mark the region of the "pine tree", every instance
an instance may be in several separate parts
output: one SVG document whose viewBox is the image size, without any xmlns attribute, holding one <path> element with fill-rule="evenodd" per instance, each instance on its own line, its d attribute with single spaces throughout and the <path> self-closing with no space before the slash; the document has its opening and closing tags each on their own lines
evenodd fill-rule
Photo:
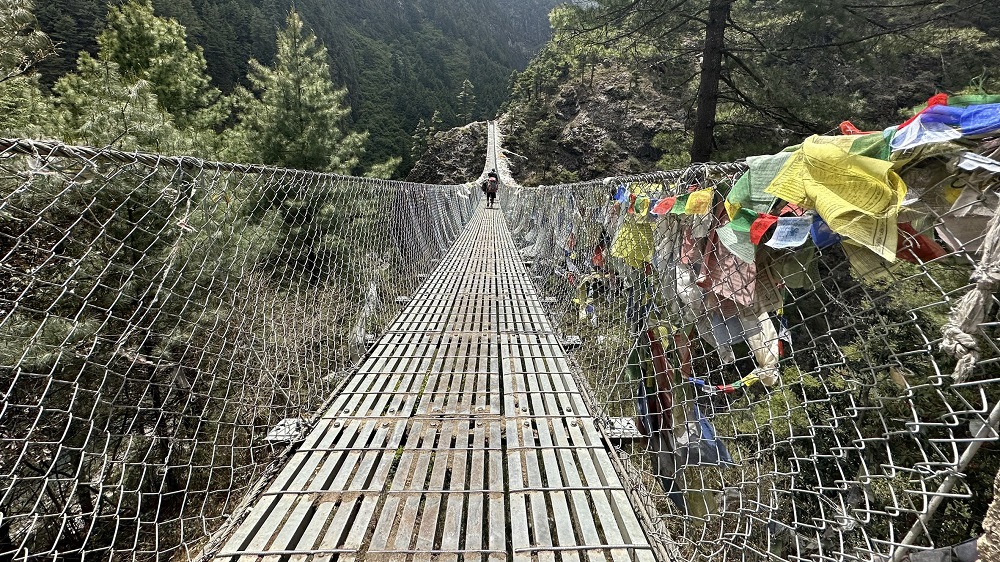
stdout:
<svg viewBox="0 0 1000 562">
<path fill-rule="evenodd" d="M 472 122 L 475 111 L 476 103 L 476 99 L 474 93 L 474 87 L 471 81 L 467 79 L 463 82 L 461 90 L 457 97 L 459 125 L 461 125 Z"/>
<path fill-rule="evenodd" d="M 442 130 L 443 126 L 443 119 L 440 110 L 435 110 L 430 120 L 423 129 L 418 128 L 415 136 L 420 133 L 423 133 L 423 137 L 420 146 L 421 146 L 420 155 L 431 145 L 436 133 Z M 415 137 L 415 146 L 417 141 Z"/>
<path fill-rule="evenodd" d="M 412 136 L 411 155 L 413 161 L 418 161 L 426 149 L 427 145 L 429 129 L 427 122 L 424 118 L 420 118 Z"/>
<path fill-rule="evenodd" d="M 141 149 L 170 153 L 190 152 L 193 147 L 183 142 L 173 125 L 169 114 L 162 110 L 149 82 L 141 81 L 133 83 L 122 76 L 115 62 L 95 58 L 86 53 L 80 53 L 76 71 L 59 79 L 53 89 L 56 94 L 56 131 L 62 139 L 72 143 L 107 146 L 132 150 Z"/>
<path fill-rule="evenodd" d="M 441 130 L 443 123 L 443 119 L 441 115 L 440 110 L 435 110 L 430 121 L 428 129 L 428 140 L 437 132 Z"/>
<path fill-rule="evenodd" d="M 367 134 L 348 132 L 345 123 L 351 109 L 345 105 L 346 88 L 337 89 L 331 80 L 326 47 L 318 44 L 314 33 L 304 31 L 304 24 L 297 12 L 291 11 L 287 19 L 287 25 L 277 35 L 277 52 L 273 66 L 267 67 L 255 60 L 250 61 L 251 70 L 248 79 L 260 98 L 242 96 L 242 122 L 238 132 L 250 148 L 246 158 L 265 163 L 293 168 L 347 173 L 357 166 Z"/>
<path fill-rule="evenodd" d="M 396 173 L 400 164 L 402 163 L 402 157 L 392 157 L 383 162 L 377 163 L 371 166 L 364 174 L 365 177 L 383 179 L 391 179 Z"/>
<path fill-rule="evenodd" d="M 46 35 L 39 31 L 31 11 L 32 5 L 30 0 L 11 0 L 0 5 L 0 133 L 9 136 L 37 136 L 41 134 L 38 126 L 41 117 L 51 114 L 47 97 L 42 95 L 36 75 L 32 74 L 32 67 L 52 52 L 52 44 Z"/>
<path fill-rule="evenodd" d="M 51 127 L 46 126 L 53 113 L 50 97 L 43 94 L 39 86 L 37 76 L 19 76 L 0 83 L 0 135 L 11 137 L 41 137 L 51 135 Z"/>
<path fill-rule="evenodd" d="M 53 52 L 53 46 L 48 37 L 37 28 L 37 24 L 31 10 L 33 6 L 30 0 L 5 0 L 0 6 L 0 83 L 22 75 L 38 62 Z"/>
<path fill-rule="evenodd" d="M 148 81 L 159 102 L 172 117 L 179 128 L 208 128 L 218 123 L 219 115 L 208 110 L 219 98 L 220 92 L 211 86 L 206 63 L 201 47 L 188 48 L 185 28 L 176 21 L 156 16 L 149 0 L 140 1 L 132 0 L 120 7 L 110 6 L 106 27 L 98 38 L 101 57 L 117 64 L 121 75 L 130 82 L 142 80 Z"/>
</svg>

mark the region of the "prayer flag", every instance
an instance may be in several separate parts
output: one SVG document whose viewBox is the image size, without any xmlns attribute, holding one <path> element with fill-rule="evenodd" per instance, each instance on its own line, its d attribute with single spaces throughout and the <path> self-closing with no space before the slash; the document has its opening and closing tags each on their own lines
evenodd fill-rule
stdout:
<svg viewBox="0 0 1000 562">
<path fill-rule="evenodd" d="M 685 214 L 694 215 L 703 215 L 708 214 L 711 209 L 714 198 L 715 190 L 710 188 L 693 192 L 689 196 L 685 210 Z"/>
<path fill-rule="evenodd" d="M 656 215 L 662 215 L 668 213 L 673 208 L 677 198 L 675 197 L 667 197 L 656 202 L 656 204 L 652 206 L 652 213 Z"/>
<path fill-rule="evenodd" d="M 775 231 L 771 238 L 765 245 L 777 249 L 795 248 L 803 245 L 808 240 L 813 220 L 812 216 L 793 216 L 791 217 L 779 217 L 777 221 Z"/>
<path fill-rule="evenodd" d="M 770 228 L 778 222 L 779 217 L 772 215 L 763 214 L 758 216 L 751 226 L 750 231 L 750 241 L 756 245 L 760 244 L 761 240 Z"/>
</svg>

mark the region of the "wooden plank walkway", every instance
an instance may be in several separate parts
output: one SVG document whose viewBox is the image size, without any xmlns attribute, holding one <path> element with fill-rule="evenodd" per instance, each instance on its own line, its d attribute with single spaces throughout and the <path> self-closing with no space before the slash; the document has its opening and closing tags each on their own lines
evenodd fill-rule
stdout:
<svg viewBox="0 0 1000 562">
<path fill-rule="evenodd" d="M 399 561 L 513 560 L 518 561 L 652 561 L 656 559 L 522 263 L 499 209 L 479 208 L 458 241 L 403 311 L 223 549 L 216 557 L 234 561 L 386 560 Z"/>
</svg>

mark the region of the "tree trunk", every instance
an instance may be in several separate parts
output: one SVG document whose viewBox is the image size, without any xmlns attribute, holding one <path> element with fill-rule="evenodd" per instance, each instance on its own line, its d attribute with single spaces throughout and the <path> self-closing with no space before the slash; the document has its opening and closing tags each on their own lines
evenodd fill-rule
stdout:
<svg viewBox="0 0 1000 562">
<path fill-rule="evenodd" d="M 710 0 L 708 19 L 705 31 L 705 40 L 702 56 L 702 62 L 692 146 L 690 152 L 691 162 L 708 162 L 712 154 L 720 83 L 722 75 L 722 61 L 725 42 L 725 33 L 732 6 L 735 0 Z"/>
</svg>

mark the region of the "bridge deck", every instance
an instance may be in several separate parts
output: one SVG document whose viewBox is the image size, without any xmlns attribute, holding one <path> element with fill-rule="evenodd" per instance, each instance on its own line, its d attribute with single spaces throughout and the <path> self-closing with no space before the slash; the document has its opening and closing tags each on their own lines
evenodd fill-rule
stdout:
<svg viewBox="0 0 1000 562">
<path fill-rule="evenodd" d="M 651 548 L 515 248 L 500 211 L 480 207 L 459 240 L 382 339 L 216 558 L 235 560 L 305 560 L 337 558 L 344 560 L 655 560 Z"/>
</svg>

